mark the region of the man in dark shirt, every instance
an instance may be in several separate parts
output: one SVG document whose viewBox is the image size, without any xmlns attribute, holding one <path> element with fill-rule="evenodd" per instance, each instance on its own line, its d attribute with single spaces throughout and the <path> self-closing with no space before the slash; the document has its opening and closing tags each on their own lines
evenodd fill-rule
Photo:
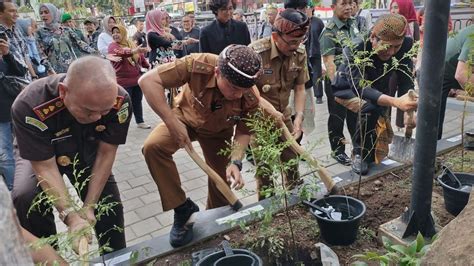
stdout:
<svg viewBox="0 0 474 266">
<path fill-rule="evenodd" d="M 249 45 L 251 41 L 250 34 L 247 25 L 242 22 L 233 20 L 232 17 L 234 8 L 232 0 L 211 0 L 210 8 L 216 17 L 216 18 L 213 22 L 201 29 L 200 44 L 200 52 L 218 54 L 226 47 L 231 44 Z"/>
<path fill-rule="evenodd" d="M 313 87 L 314 95 L 316 98 L 316 104 L 323 104 L 322 96 L 323 98 L 322 73 L 322 65 L 320 45 L 319 41 L 319 37 L 324 28 L 324 24 L 322 20 L 318 17 L 314 16 L 314 3 L 307 8 L 307 14 L 311 19 L 310 25 L 310 29 L 308 32 L 308 38 L 305 44 L 308 60 L 308 64 L 310 71 L 310 80 L 307 84 L 307 87 Z M 310 4 L 314 2 L 310 2 Z"/>
<path fill-rule="evenodd" d="M 11 107 L 15 98 L 19 93 L 21 88 L 17 86 L 13 86 L 10 82 L 17 81 L 20 77 L 24 82 L 21 83 L 28 83 L 30 78 L 28 72 L 28 61 L 29 59 L 27 47 L 19 31 L 16 29 L 15 24 L 18 17 L 17 8 L 15 4 L 10 2 L 0 2 L 0 96 L 0 174 L 4 176 L 8 189 L 12 191 L 15 166 L 13 151 L 13 138 L 11 116 Z"/>
<path fill-rule="evenodd" d="M 94 224 L 100 246 L 107 245 L 114 250 L 123 249 L 126 245 L 124 232 L 113 229 L 117 227 L 124 229 L 123 210 L 117 185 L 111 172 L 118 146 L 125 143 L 130 121 L 131 104 L 129 96 L 123 88 L 117 86 L 115 72 L 109 61 L 94 56 L 87 56 L 76 60 L 70 65 L 67 74 L 53 75 L 34 82 L 19 94 L 12 107 L 12 116 L 18 147 L 15 151 L 16 166 L 15 173 L 15 184 L 12 194 L 14 203 L 21 225 L 37 237 L 47 237 L 56 233 L 53 212 L 35 209 L 29 210 L 34 198 L 41 190 L 54 199 L 54 204 L 59 213 L 59 217 L 68 227 L 70 232 L 78 232 Z M 73 185 L 79 182 L 77 190 L 84 185 L 81 191 L 77 191 L 83 202 L 83 206 L 74 206 L 63 179 L 65 173 Z M 103 204 L 111 204 L 111 210 L 96 221 L 96 205 L 99 201 Z M 79 177 L 78 171 L 84 171 Z"/>
<path fill-rule="evenodd" d="M 199 53 L 199 47 L 200 29 L 195 27 L 192 27 L 192 19 L 191 19 L 189 14 L 186 14 L 182 19 L 182 25 L 183 29 L 180 32 L 184 40 L 191 40 L 191 42 L 193 42 L 188 45 L 184 45 L 183 50 L 183 52 L 184 56 L 193 53 Z"/>
<path fill-rule="evenodd" d="M 474 35 L 474 25 L 470 25 L 459 32 L 453 37 L 449 38 L 447 42 L 444 71 L 443 82 L 442 96 L 438 130 L 438 139 L 442 138 L 443 127 L 446 108 L 447 98 L 450 90 L 453 89 L 463 90 L 469 83 L 474 84 L 474 68 L 472 67 L 474 46 L 473 33 Z M 472 74 L 468 74 L 468 70 L 472 72 Z"/>
<path fill-rule="evenodd" d="M 352 166 L 353 171 L 363 175 L 367 174 L 370 163 L 374 161 L 379 162 L 384 158 L 379 157 L 380 151 L 376 145 L 381 138 L 379 128 L 386 126 L 390 132 L 389 107 L 396 107 L 404 111 L 413 110 L 417 107 L 417 101 L 409 98 L 407 91 L 414 88 L 413 77 L 411 76 L 413 65 L 411 57 L 406 55 L 413 45 L 412 39 L 404 36 L 407 22 L 403 16 L 396 14 L 381 15 L 374 26 L 367 41 L 359 41 L 352 52 L 350 47 L 343 48 L 344 60 L 338 67 L 332 87 L 335 100 L 349 110 L 348 114 L 355 116 L 357 128 L 351 134 L 355 157 Z M 390 91 L 388 84 L 393 71 L 398 76 L 398 95 L 404 95 L 398 98 L 394 98 L 396 91 Z M 362 62 L 367 55 L 374 66 L 360 67 L 354 66 L 354 57 L 358 56 Z M 371 82 L 368 86 L 362 88 L 360 84 L 361 79 Z M 399 64 L 397 68 L 393 63 L 393 56 Z M 360 121 L 356 113 L 361 112 Z M 415 121 L 406 121 L 412 125 Z M 386 49 L 380 48 L 385 46 Z"/>
<path fill-rule="evenodd" d="M 96 30 L 98 22 L 97 21 L 94 17 L 89 17 L 82 23 L 84 23 L 85 29 L 87 34 L 86 35 L 87 42 L 91 48 L 98 49 L 97 46 L 98 38 L 100 34 L 100 32 Z"/>
<path fill-rule="evenodd" d="M 314 4 L 312 1 L 304 0 L 287 0 L 284 5 L 285 8 L 293 8 L 305 13 L 310 19 L 310 28 L 306 35 L 305 46 L 308 62 L 308 68 L 310 76 L 310 80 L 305 85 L 306 89 L 313 88 L 314 94 L 317 104 L 322 104 L 323 91 L 322 82 L 320 81 L 322 74 L 321 55 L 319 37 L 324 28 L 324 22 L 319 18 L 314 16 Z M 310 95 L 308 91 L 306 95 Z"/>
<path fill-rule="evenodd" d="M 136 45 L 146 47 L 147 45 L 146 33 L 144 31 L 144 21 L 141 19 L 136 19 L 135 24 L 136 30 L 137 30 L 135 34 L 134 34 L 132 38 Z"/>
<path fill-rule="evenodd" d="M 356 38 L 357 30 L 354 26 L 351 18 L 352 4 L 352 0 L 332 0 L 332 7 L 334 11 L 334 15 L 322 32 L 319 39 L 322 56 L 323 61 L 327 70 L 326 75 L 329 79 L 325 79 L 324 89 L 327 97 L 327 103 L 329 115 L 328 120 L 328 132 L 331 149 L 331 156 L 339 163 L 345 165 L 350 165 L 351 160 L 345 152 L 345 137 L 343 132 L 345 120 L 349 131 L 354 129 L 353 121 L 346 119 L 347 112 L 345 108 L 336 102 L 334 100 L 330 82 L 334 80 L 336 70 L 340 62 L 339 58 L 342 53 L 341 36 L 350 39 Z"/>
</svg>

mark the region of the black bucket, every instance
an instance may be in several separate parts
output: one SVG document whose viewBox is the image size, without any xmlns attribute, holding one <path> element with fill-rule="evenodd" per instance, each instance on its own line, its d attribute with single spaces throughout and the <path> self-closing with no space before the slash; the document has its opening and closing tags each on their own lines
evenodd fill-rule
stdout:
<svg viewBox="0 0 474 266">
<path fill-rule="evenodd" d="M 242 249 L 232 249 L 234 256 L 226 256 L 225 250 L 218 251 L 213 253 L 206 256 L 197 263 L 196 266 L 205 266 L 224 265 L 229 266 L 233 265 L 244 266 L 262 266 L 263 264 L 262 260 L 259 256 L 252 252 L 248 250 Z"/>
<path fill-rule="evenodd" d="M 453 173 L 461 183 L 461 187 L 455 182 L 450 179 L 446 173 L 445 173 L 437 177 L 438 182 L 440 183 L 443 188 L 443 191 L 445 206 L 448 212 L 455 216 L 456 216 L 463 210 L 469 199 L 470 191 L 468 186 L 472 187 L 474 184 L 474 174 L 462 173 Z"/>
<path fill-rule="evenodd" d="M 325 208 L 331 205 L 335 210 L 335 212 L 340 212 L 342 215 L 341 220 L 330 219 L 323 214 L 316 214 L 313 208 L 311 208 L 313 214 L 317 220 L 322 238 L 329 244 L 334 245 L 350 245 L 356 240 L 360 221 L 366 211 L 366 206 L 362 201 L 348 196 L 335 195 L 316 200 L 311 203 Z"/>
</svg>

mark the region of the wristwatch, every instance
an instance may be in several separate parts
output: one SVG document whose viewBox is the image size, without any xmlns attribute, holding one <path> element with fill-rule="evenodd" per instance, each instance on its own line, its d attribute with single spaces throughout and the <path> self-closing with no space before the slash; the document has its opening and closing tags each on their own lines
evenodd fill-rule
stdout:
<svg viewBox="0 0 474 266">
<path fill-rule="evenodd" d="M 70 213 L 75 211 L 76 210 L 72 207 L 69 207 L 65 209 L 60 212 L 59 213 L 59 219 L 63 222 L 65 223 L 65 221 L 67 217 Z"/>
<path fill-rule="evenodd" d="M 237 166 L 240 172 L 242 169 L 242 161 L 240 160 L 233 160 L 231 163 Z"/>
</svg>

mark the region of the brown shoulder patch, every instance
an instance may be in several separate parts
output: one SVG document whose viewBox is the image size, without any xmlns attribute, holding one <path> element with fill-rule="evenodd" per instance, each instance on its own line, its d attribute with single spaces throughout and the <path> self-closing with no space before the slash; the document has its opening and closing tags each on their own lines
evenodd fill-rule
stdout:
<svg viewBox="0 0 474 266">
<path fill-rule="evenodd" d="M 190 71 L 194 73 L 205 74 L 212 74 L 214 71 L 215 66 L 212 65 L 201 61 L 195 60 L 193 62 L 192 71 Z"/>
<path fill-rule="evenodd" d="M 51 100 L 33 108 L 33 110 L 38 117 L 41 121 L 44 121 L 49 118 L 56 114 L 62 110 L 65 109 L 64 103 L 62 101 L 60 97 L 58 97 Z"/>
<path fill-rule="evenodd" d="M 113 109 L 118 110 L 120 109 L 124 101 L 125 97 L 123 96 L 117 96 L 116 100 L 115 101 L 115 105 L 114 103 Z"/>
</svg>

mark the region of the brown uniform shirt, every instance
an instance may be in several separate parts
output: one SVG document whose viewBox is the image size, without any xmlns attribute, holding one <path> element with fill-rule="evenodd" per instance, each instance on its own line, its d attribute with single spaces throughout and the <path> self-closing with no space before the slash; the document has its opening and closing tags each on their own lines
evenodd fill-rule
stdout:
<svg viewBox="0 0 474 266">
<path fill-rule="evenodd" d="M 225 98 L 218 88 L 215 73 L 215 68 L 217 65 L 218 56 L 213 54 L 203 53 L 199 54 L 192 54 L 167 64 L 162 65 L 157 68 L 164 88 L 171 88 L 183 86 L 183 90 L 177 97 L 174 111 L 182 122 L 196 130 L 198 133 L 211 134 L 218 133 L 233 128 L 237 123 L 237 130 L 246 130 L 245 123 L 242 119 L 247 117 L 248 114 L 256 110 L 258 106 L 258 92 L 255 88 L 245 91 L 242 98 L 230 101 Z"/>
<path fill-rule="evenodd" d="M 286 115 L 290 115 L 289 100 L 291 90 L 297 85 L 305 84 L 309 80 L 309 76 L 307 66 L 307 59 L 304 45 L 300 45 L 296 52 L 289 56 L 285 56 L 280 54 L 271 36 L 251 43 L 249 47 L 253 48 L 262 58 L 263 68 L 263 74 L 256 84 L 262 97 L 269 101 L 276 109 Z"/>
<path fill-rule="evenodd" d="M 60 171 L 72 169 L 72 162 L 77 154 L 81 168 L 87 166 L 91 167 L 94 163 L 99 141 L 103 141 L 114 145 L 125 144 L 131 115 L 131 104 L 129 96 L 123 88 L 119 87 L 118 96 L 115 106 L 110 112 L 95 123 L 87 124 L 79 124 L 69 112 L 59 97 L 58 84 L 64 80 L 67 74 L 59 74 L 35 81 L 23 90 L 16 99 L 12 107 L 13 124 L 21 157 L 27 160 L 36 161 L 43 161 L 56 156 Z"/>
</svg>

